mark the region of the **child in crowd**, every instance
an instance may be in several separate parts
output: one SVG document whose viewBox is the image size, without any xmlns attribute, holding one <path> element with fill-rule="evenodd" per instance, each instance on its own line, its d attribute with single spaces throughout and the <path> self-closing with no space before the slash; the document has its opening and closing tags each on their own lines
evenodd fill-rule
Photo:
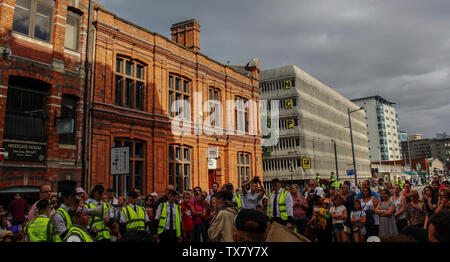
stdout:
<svg viewBox="0 0 450 262">
<path fill-rule="evenodd" d="M 110 238 L 111 242 L 120 242 L 121 236 L 119 228 L 119 224 L 116 222 L 114 222 L 111 226 L 111 231 Z"/>
<path fill-rule="evenodd" d="M 317 235 L 317 230 L 319 226 L 320 222 L 319 223 L 320 209 L 318 208 L 314 208 L 313 213 L 311 219 L 307 222 L 305 232 L 305 237 L 314 242 L 316 241 Z"/>
<path fill-rule="evenodd" d="M 344 223 L 346 220 L 348 215 L 347 214 L 346 208 L 344 204 L 345 200 L 343 198 L 340 194 L 335 194 L 333 200 L 334 205 L 330 210 L 331 215 L 333 223 L 333 230 L 335 234 L 336 240 L 336 242 L 347 242 L 347 234 L 345 231 L 345 227 Z"/>
<path fill-rule="evenodd" d="M 190 201 L 192 199 L 192 195 L 189 191 L 185 191 L 184 193 L 183 191 L 183 201 L 181 204 L 182 222 L 183 240 L 184 242 L 188 242 L 191 240 L 192 236 L 193 228 L 192 217 Z"/>
<path fill-rule="evenodd" d="M 365 240 L 365 236 L 366 232 L 364 224 L 365 224 L 366 220 L 366 215 L 364 210 L 362 210 L 360 200 L 355 198 L 354 201 L 354 210 L 352 211 L 350 216 L 353 227 L 352 229 L 354 240 L 354 242 L 364 242 Z"/>
</svg>

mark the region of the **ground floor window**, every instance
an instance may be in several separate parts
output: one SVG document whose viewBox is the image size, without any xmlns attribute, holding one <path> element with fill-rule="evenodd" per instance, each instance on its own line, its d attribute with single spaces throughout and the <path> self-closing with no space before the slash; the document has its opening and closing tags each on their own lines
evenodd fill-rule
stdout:
<svg viewBox="0 0 450 262">
<path fill-rule="evenodd" d="M 123 175 L 115 175 L 113 181 L 113 185 L 116 192 L 120 195 L 125 195 L 132 191 L 134 187 L 143 192 L 143 187 L 145 172 L 145 142 L 137 140 L 131 140 L 124 138 L 118 138 L 114 140 L 114 147 L 129 147 L 130 161 L 130 173 Z"/>
<path fill-rule="evenodd" d="M 237 154 L 237 169 L 238 181 L 238 185 L 240 188 L 242 184 L 250 179 L 250 163 L 251 153 L 239 152 Z"/>
<path fill-rule="evenodd" d="M 169 168 L 168 183 L 175 186 L 177 192 L 182 192 L 190 189 L 191 160 L 191 148 L 186 146 L 176 145 L 169 145 Z"/>
</svg>

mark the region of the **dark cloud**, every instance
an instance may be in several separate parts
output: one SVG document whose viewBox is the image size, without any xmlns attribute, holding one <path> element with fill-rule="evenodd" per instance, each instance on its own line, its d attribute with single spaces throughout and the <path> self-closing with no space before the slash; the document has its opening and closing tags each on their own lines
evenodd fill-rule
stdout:
<svg viewBox="0 0 450 262">
<path fill-rule="evenodd" d="M 433 137 L 436 132 L 450 132 L 450 15 L 450 1 L 444 0 L 300 0 L 171 0 L 158 1 L 137 0 L 97 0 L 107 9 L 130 21 L 166 36 L 170 37 L 170 26 L 174 23 L 196 17 L 202 25 L 201 34 L 201 52 L 223 63 L 244 64 L 251 58 L 260 56 L 262 69 L 294 64 L 350 99 L 372 95 L 380 95 L 397 103 L 396 107 L 399 114 L 400 129 L 412 133 L 421 133 L 428 137 Z"/>
</svg>

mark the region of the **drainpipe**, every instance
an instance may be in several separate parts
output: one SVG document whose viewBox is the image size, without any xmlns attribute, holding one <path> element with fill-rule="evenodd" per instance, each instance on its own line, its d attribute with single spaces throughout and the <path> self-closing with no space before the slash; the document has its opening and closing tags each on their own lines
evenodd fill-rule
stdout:
<svg viewBox="0 0 450 262">
<path fill-rule="evenodd" d="M 81 157 L 82 161 L 81 185 L 88 190 L 85 185 L 86 179 L 86 149 L 87 127 L 87 113 L 88 95 L 89 73 L 89 52 L 90 36 L 91 14 L 92 0 L 89 0 L 88 10 L 87 27 L 86 49 L 85 50 L 85 76 L 84 83 L 83 106 L 83 129 Z"/>
<path fill-rule="evenodd" d="M 89 109 L 88 113 L 89 117 L 88 121 L 88 152 L 87 157 L 88 155 L 88 160 L 89 166 L 88 164 L 87 181 L 87 188 L 90 189 L 91 187 L 92 165 L 92 134 L 93 116 L 92 109 L 93 111 L 93 106 L 95 83 L 95 76 L 96 54 L 96 43 L 97 31 L 95 26 L 92 26 L 91 30 L 93 30 L 93 42 L 92 55 L 91 62 L 92 60 L 91 79 L 90 92 L 89 101 Z"/>
</svg>

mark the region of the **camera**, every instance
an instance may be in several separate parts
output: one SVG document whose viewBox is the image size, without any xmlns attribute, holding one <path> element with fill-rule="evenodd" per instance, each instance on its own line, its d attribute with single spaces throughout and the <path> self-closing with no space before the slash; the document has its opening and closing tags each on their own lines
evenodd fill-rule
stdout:
<svg viewBox="0 0 450 262">
<path fill-rule="evenodd" d="M 256 175 L 253 179 L 254 184 L 255 183 L 259 183 L 260 182 L 260 178 L 257 176 Z"/>
</svg>

